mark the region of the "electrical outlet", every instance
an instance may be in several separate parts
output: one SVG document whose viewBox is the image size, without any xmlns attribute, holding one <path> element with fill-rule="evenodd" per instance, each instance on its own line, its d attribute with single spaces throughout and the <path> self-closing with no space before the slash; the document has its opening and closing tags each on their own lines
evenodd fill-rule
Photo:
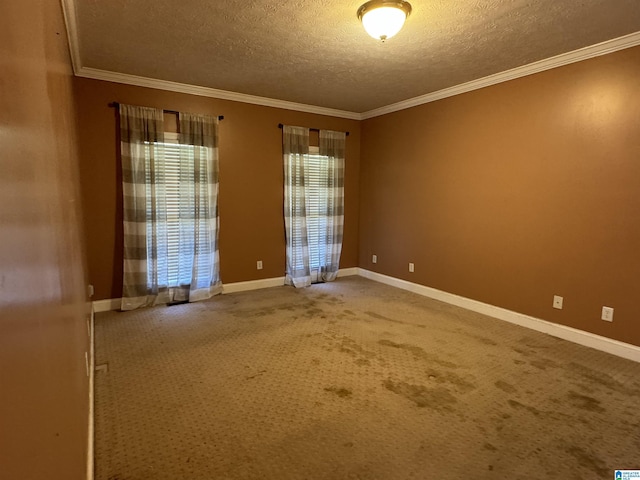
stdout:
<svg viewBox="0 0 640 480">
<path fill-rule="evenodd" d="M 614 309 L 611 307 L 603 306 L 602 309 L 601 319 L 605 321 L 607 321 L 612 322 L 613 320 Z"/>
<path fill-rule="evenodd" d="M 89 297 L 92 297 L 94 294 L 94 286 L 91 284 L 90 283 L 87 287 L 87 293 Z"/>
<path fill-rule="evenodd" d="M 377 255 L 373 254 L 375 255 L 372 255 L 372 263 L 375 264 L 377 263 Z"/>
<path fill-rule="evenodd" d="M 257 268 L 258 270 L 262 270 L 263 268 L 263 262 L 260 260 L 258 260 L 257 263 Z"/>
<path fill-rule="evenodd" d="M 414 272 L 414 263 L 409 263 L 408 269 L 409 267 L 409 272 Z"/>
<path fill-rule="evenodd" d="M 553 308 L 558 309 L 562 309 L 563 307 L 563 298 L 562 296 L 554 295 L 553 302 Z"/>
</svg>

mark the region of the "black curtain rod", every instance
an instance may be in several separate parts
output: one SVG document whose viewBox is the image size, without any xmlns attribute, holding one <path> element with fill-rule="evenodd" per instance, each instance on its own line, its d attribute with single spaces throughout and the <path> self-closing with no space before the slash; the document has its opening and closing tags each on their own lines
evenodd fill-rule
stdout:
<svg viewBox="0 0 640 480">
<path fill-rule="evenodd" d="M 317 128 L 309 128 L 310 131 L 314 131 L 318 132 L 321 130 Z M 278 123 L 278 128 L 282 129 L 284 125 L 280 123 L 279 125 Z M 349 133 L 347 130 L 346 135 L 347 136 L 349 136 L 350 131 Z"/>
<path fill-rule="evenodd" d="M 173 110 L 171 110 L 163 109 L 164 114 L 165 113 L 178 115 L 180 112 Z M 118 108 L 120 104 L 117 102 L 112 102 L 108 104 L 108 106 L 114 108 Z M 218 115 L 218 120 L 223 120 L 225 116 L 221 115 L 219 117 Z"/>
</svg>

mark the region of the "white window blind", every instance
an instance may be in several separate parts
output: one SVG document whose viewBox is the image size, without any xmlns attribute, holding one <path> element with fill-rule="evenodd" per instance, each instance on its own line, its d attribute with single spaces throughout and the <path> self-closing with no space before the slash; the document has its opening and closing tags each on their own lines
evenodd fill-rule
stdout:
<svg viewBox="0 0 640 480">
<path fill-rule="evenodd" d="M 147 219 L 153 214 L 152 202 L 156 202 L 155 211 L 165 217 L 163 222 L 161 217 L 156 221 L 157 237 L 153 231 L 153 222 L 147 222 L 147 252 L 153 252 L 152 243 L 157 242 L 161 245 L 166 237 L 166 256 L 163 248 L 158 248 L 157 285 L 161 287 L 173 287 L 190 285 L 192 278 L 194 247 L 195 190 L 194 185 L 194 146 L 178 144 L 178 134 L 165 132 L 165 143 L 147 144 L 145 159 L 150 163 L 150 149 L 153 148 L 156 161 L 156 172 L 147 163 Z M 164 190 L 165 205 L 158 204 L 163 195 L 153 195 L 153 189 Z M 152 278 L 147 279 L 149 285 L 155 283 Z M 149 275 L 153 274 L 153 269 L 148 269 Z M 156 176 L 152 182 L 151 175 Z"/>
<path fill-rule="evenodd" d="M 319 147 L 311 147 L 305 173 L 305 191 L 308 246 L 309 250 L 309 264 L 313 281 L 317 281 L 318 274 L 326 256 L 326 239 L 328 187 L 327 183 L 328 175 L 328 157 L 319 155 Z"/>
</svg>

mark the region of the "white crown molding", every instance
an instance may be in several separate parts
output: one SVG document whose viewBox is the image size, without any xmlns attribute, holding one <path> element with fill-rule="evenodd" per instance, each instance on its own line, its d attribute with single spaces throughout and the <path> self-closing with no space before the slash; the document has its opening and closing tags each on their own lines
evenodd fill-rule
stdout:
<svg viewBox="0 0 640 480">
<path fill-rule="evenodd" d="M 621 50 L 640 45 L 640 31 L 526 65 L 451 87 L 364 112 L 360 113 L 316 106 L 205 87 L 162 80 L 96 69 L 83 66 L 81 60 L 75 0 L 61 0 L 66 25 L 70 51 L 74 72 L 77 76 L 88 78 L 195 95 L 258 105 L 355 120 L 363 120 L 402 110 L 493 85 Z"/>
<path fill-rule="evenodd" d="M 63 12 L 64 19 L 66 27 L 70 54 L 74 74 L 77 75 L 81 67 L 81 62 L 78 31 L 76 10 L 75 5 L 75 0 L 60 0 Z"/>
<path fill-rule="evenodd" d="M 555 68 L 569 64 L 574 63 L 628 48 L 640 45 L 640 31 L 627 35 L 552 57 L 526 65 L 451 87 L 371 110 L 361 114 L 361 119 L 367 119 L 406 109 L 486 87 Z"/>
<path fill-rule="evenodd" d="M 400 279 L 359 268 L 359 275 L 365 278 L 399 288 L 440 301 L 540 332 L 578 344 L 605 352 L 640 363 L 640 347 L 573 328 L 551 322 L 457 295 Z"/>
<path fill-rule="evenodd" d="M 74 74 L 80 77 L 113 82 L 201 96 L 277 108 L 355 120 L 361 120 L 361 114 L 353 112 L 287 101 L 199 86 L 108 71 L 83 66 L 81 60 L 77 18 L 75 0 L 60 0 L 66 25 L 70 53 Z"/>
<path fill-rule="evenodd" d="M 76 76 L 87 78 L 156 89 L 239 102 L 263 106 L 323 115 L 356 120 L 360 120 L 362 116 L 358 113 L 275 99 L 205 87 L 120 73 L 86 67 L 82 67 L 76 72 Z"/>
</svg>

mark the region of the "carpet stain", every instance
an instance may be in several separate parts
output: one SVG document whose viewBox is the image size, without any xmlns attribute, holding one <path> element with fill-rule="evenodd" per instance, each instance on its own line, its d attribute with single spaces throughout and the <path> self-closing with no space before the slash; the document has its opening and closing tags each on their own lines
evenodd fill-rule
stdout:
<svg viewBox="0 0 640 480">
<path fill-rule="evenodd" d="M 240 313 L 239 311 L 235 316 L 240 316 L 246 318 L 250 318 L 270 316 L 275 314 L 275 308 L 263 308 L 259 309 L 251 310 L 246 310 Z"/>
<path fill-rule="evenodd" d="M 540 415 L 541 411 L 531 406 L 525 405 L 515 400 L 510 399 L 509 401 L 508 399 L 508 404 L 513 408 L 520 409 L 524 409 L 536 416 Z"/>
<path fill-rule="evenodd" d="M 337 297 L 325 293 L 321 293 L 315 298 L 318 300 L 322 301 L 331 305 L 343 304 L 344 302 L 343 300 Z"/>
<path fill-rule="evenodd" d="M 575 446 L 575 445 L 566 449 L 566 452 L 575 458 L 580 466 L 584 467 L 592 471 L 602 478 L 608 478 L 612 471 L 607 466 L 603 461 L 592 453 L 588 452 L 580 446 Z"/>
<path fill-rule="evenodd" d="M 457 364 L 441 359 L 436 354 L 430 354 L 420 347 L 408 344 L 399 344 L 390 340 L 383 339 L 378 341 L 380 345 L 406 350 L 412 353 L 417 358 L 425 360 L 430 363 L 434 363 L 444 367 L 453 369 L 458 368 Z"/>
<path fill-rule="evenodd" d="M 396 382 L 389 379 L 382 382 L 383 386 L 388 390 L 401 396 L 415 403 L 417 407 L 422 408 L 427 407 L 441 411 L 452 411 L 452 405 L 457 404 L 457 399 L 446 389 L 441 387 L 433 389 L 420 385 L 411 384 L 404 382 Z"/>
<path fill-rule="evenodd" d="M 606 411 L 600 404 L 602 403 L 595 398 L 579 394 L 573 391 L 569 391 L 568 396 L 569 400 L 572 406 L 585 410 L 593 412 L 597 412 L 601 413 Z"/>
<path fill-rule="evenodd" d="M 371 363 L 368 359 L 364 358 L 359 358 L 354 361 L 354 363 L 360 366 L 367 366 L 371 365 Z"/>
<path fill-rule="evenodd" d="M 356 314 L 353 311 L 349 310 L 343 310 L 344 313 L 348 315 L 352 315 L 352 316 Z"/>
<path fill-rule="evenodd" d="M 512 350 L 521 355 L 527 357 L 534 355 L 536 352 L 529 351 L 523 350 L 519 348 L 512 347 Z"/>
<path fill-rule="evenodd" d="M 412 323 L 394 319 L 378 314 L 374 312 L 366 311 L 365 314 L 373 318 L 387 321 L 392 323 L 404 325 L 408 325 L 417 327 L 422 328 L 426 328 L 426 325 Z"/>
<path fill-rule="evenodd" d="M 518 390 L 515 387 L 508 383 L 501 380 L 500 380 L 494 383 L 494 385 L 501 390 L 507 393 L 514 393 Z"/>
<path fill-rule="evenodd" d="M 308 318 L 313 318 L 323 313 L 323 310 L 319 308 L 313 307 L 309 307 L 311 308 L 307 308 L 305 312 L 305 316 Z"/>
<path fill-rule="evenodd" d="M 588 393 L 593 393 L 597 391 L 596 389 L 589 385 L 582 384 L 578 384 L 577 387 L 584 391 Z"/>
<path fill-rule="evenodd" d="M 343 336 L 341 340 L 340 347 L 339 351 L 347 354 L 354 357 L 368 359 L 372 359 L 376 357 L 376 353 L 365 349 L 359 344 L 349 337 Z"/>
<path fill-rule="evenodd" d="M 454 372 L 443 372 L 433 369 L 428 369 L 426 372 L 430 381 L 440 384 L 448 384 L 453 386 L 463 393 L 466 393 L 477 388 L 476 384 L 472 383 Z"/>
<path fill-rule="evenodd" d="M 549 345 L 546 345 L 540 342 L 539 339 L 534 338 L 527 336 L 524 337 L 518 340 L 518 342 L 532 349 L 544 349 L 549 348 Z"/>
<path fill-rule="evenodd" d="M 335 394 L 339 397 L 344 398 L 350 398 L 352 395 L 352 391 L 348 389 L 333 386 L 329 387 L 325 387 L 324 390 Z"/>
<path fill-rule="evenodd" d="M 260 371 L 259 371 L 255 374 L 244 378 L 247 380 L 253 379 L 267 372 L 265 371 L 267 370 L 262 370 Z"/>
<path fill-rule="evenodd" d="M 496 346 L 499 344 L 493 340 L 492 339 L 480 336 L 473 336 L 471 337 L 477 340 L 483 344 L 492 346 Z"/>
<path fill-rule="evenodd" d="M 583 365 L 573 362 L 568 365 L 568 370 L 583 377 L 584 378 L 599 385 L 618 392 L 628 395 L 639 395 L 640 391 L 627 388 L 622 384 L 609 375 L 592 369 Z"/>
<path fill-rule="evenodd" d="M 541 370 L 545 370 L 548 368 L 546 367 L 553 368 L 559 368 L 559 365 L 555 362 L 549 359 L 546 359 L 542 358 L 544 359 L 534 360 L 530 361 L 529 364 Z"/>
<path fill-rule="evenodd" d="M 364 313 L 369 316 L 378 319 L 389 321 L 396 323 L 405 323 L 376 313 L 375 312 L 365 311 Z"/>
<path fill-rule="evenodd" d="M 290 311 L 288 312 L 294 311 L 296 310 L 296 306 L 290 304 L 287 304 L 277 307 L 277 310 L 282 311 Z"/>
<path fill-rule="evenodd" d="M 499 450 L 493 445 L 489 443 L 486 443 L 483 445 L 484 449 L 491 451 L 495 451 Z"/>
</svg>

